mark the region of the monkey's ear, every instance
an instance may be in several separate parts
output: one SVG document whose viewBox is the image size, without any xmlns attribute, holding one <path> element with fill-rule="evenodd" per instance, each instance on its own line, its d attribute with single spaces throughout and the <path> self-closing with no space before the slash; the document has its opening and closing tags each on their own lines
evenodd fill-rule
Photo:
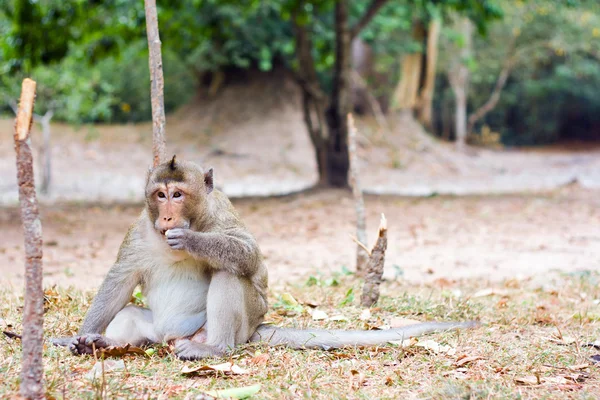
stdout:
<svg viewBox="0 0 600 400">
<path fill-rule="evenodd" d="M 169 164 L 170 169 L 173 171 L 176 169 L 176 155 L 173 155 L 173 157 Z"/>
<path fill-rule="evenodd" d="M 214 187 L 213 174 L 213 168 L 210 168 L 206 173 L 205 171 L 204 178 L 205 186 L 208 194 L 212 192 Z"/>
</svg>

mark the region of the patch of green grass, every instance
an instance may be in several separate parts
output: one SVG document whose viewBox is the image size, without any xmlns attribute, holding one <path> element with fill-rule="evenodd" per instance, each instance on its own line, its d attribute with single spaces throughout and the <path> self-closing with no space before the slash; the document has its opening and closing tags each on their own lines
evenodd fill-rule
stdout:
<svg viewBox="0 0 600 400">
<path fill-rule="evenodd" d="M 204 391 L 262 384 L 256 398 L 386 399 L 409 398 L 438 399 L 594 399 L 600 396 L 600 365 L 594 365 L 590 358 L 600 351 L 584 345 L 600 338 L 600 321 L 589 316 L 600 313 L 599 274 L 556 275 L 545 288 L 536 287 L 531 282 L 511 280 L 492 286 L 500 294 L 482 295 L 480 291 L 489 288 L 483 280 L 470 280 L 447 284 L 443 288 L 433 285 L 412 285 L 405 282 L 384 282 L 382 289 L 383 296 L 367 320 L 360 318 L 362 310 L 357 304 L 362 283 L 350 274 L 337 273 L 335 286 L 325 283 L 329 277 L 317 276 L 310 285 L 305 285 L 306 279 L 286 286 L 271 294 L 272 309 L 265 320 L 286 327 L 317 327 L 327 329 L 372 329 L 393 323 L 400 318 L 423 321 L 476 319 L 482 322 L 481 328 L 458 332 L 447 332 L 424 337 L 409 347 L 390 345 L 373 348 L 352 348 L 330 351 L 309 350 L 305 351 L 251 344 L 238 347 L 229 357 L 192 363 L 177 360 L 166 346 L 153 346 L 154 356 L 124 356 L 125 370 L 106 373 L 104 378 L 92 380 L 85 377 L 97 360 L 90 356 L 73 357 L 66 350 L 46 344 L 44 354 L 46 387 L 50 398 L 64 398 L 190 398 Z M 70 289 L 47 289 L 45 323 L 46 337 L 69 335 L 76 332 L 91 301 L 92 294 Z M 8 398 L 17 393 L 21 358 L 20 341 L 0 336 L 0 398 Z M 22 297 L 4 290 L 0 295 L 0 329 L 21 332 Z M 183 366 L 221 363 L 231 361 L 249 371 L 247 375 L 185 375 L 180 372 Z M 343 314 L 347 320 L 313 320 L 309 311 L 316 307 L 330 316 Z M 421 347 L 430 339 L 453 350 L 438 353 L 430 347 Z M 538 377 L 542 385 L 519 385 L 519 378 Z M 299 304 L 291 308 L 282 298 L 283 293 L 291 295 Z"/>
</svg>

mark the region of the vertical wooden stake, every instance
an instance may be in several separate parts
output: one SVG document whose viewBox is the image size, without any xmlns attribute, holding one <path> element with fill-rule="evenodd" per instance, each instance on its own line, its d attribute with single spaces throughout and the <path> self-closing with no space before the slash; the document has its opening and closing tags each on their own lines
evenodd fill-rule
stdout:
<svg viewBox="0 0 600 400">
<path fill-rule="evenodd" d="M 380 294 L 380 289 L 384 268 L 385 254 L 387 247 L 387 222 L 384 215 L 382 213 L 377 240 L 371 252 L 366 269 L 365 281 L 361 298 L 361 305 L 364 307 L 371 307 L 378 301 Z"/>
<path fill-rule="evenodd" d="M 153 129 L 153 165 L 156 166 L 165 161 L 166 153 L 164 95 L 164 82 L 162 65 L 161 44 L 159 34 L 156 4 L 156 0 L 145 0 L 146 29 L 149 53 L 149 65 L 151 81 L 151 98 Z"/>
<path fill-rule="evenodd" d="M 349 113 L 347 117 L 349 130 L 348 140 L 350 164 L 350 183 L 355 201 L 357 236 L 357 241 L 361 244 L 357 244 L 356 273 L 357 276 L 364 276 L 366 266 L 368 261 L 369 255 L 363 246 L 367 244 L 366 222 L 364 200 L 362 190 L 359 179 L 359 171 L 356 138 L 356 129 L 352 115 Z"/>
<path fill-rule="evenodd" d="M 44 398 L 42 353 L 43 347 L 43 294 L 42 267 L 42 229 L 39 213 L 34 181 L 32 152 L 30 146 L 29 134 L 33 115 L 33 108 L 36 86 L 36 82 L 30 79 L 25 79 L 22 84 L 22 88 L 19 107 L 15 124 L 15 133 L 14 137 L 16 154 L 17 174 L 21 212 L 25 243 L 25 294 L 24 303 L 22 344 L 23 350 L 20 391 L 21 395 L 28 399 L 39 399 Z"/>
</svg>

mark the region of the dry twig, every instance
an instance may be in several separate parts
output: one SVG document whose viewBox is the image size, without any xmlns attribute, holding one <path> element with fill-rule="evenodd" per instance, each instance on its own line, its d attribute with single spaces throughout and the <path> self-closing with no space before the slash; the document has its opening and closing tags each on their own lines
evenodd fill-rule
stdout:
<svg viewBox="0 0 600 400">
<path fill-rule="evenodd" d="M 156 0 L 145 0 L 146 27 L 149 52 L 149 65 L 151 80 L 151 97 L 153 128 L 153 165 L 156 166 L 165 160 L 166 155 L 164 95 L 164 82 L 162 65 L 161 44 L 159 34 L 156 5 Z"/>
</svg>

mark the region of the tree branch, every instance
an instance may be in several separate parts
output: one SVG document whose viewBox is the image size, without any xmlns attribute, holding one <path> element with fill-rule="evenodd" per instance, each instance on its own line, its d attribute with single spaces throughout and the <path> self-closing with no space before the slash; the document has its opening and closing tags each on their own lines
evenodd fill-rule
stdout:
<svg viewBox="0 0 600 400">
<path fill-rule="evenodd" d="M 156 4 L 156 0 L 145 0 L 146 29 L 149 52 L 149 66 L 151 78 L 151 98 L 153 129 L 153 165 L 156 166 L 165 160 L 166 156 L 164 93 L 164 82 L 162 65 L 161 44 L 159 34 Z"/>
<path fill-rule="evenodd" d="M 362 17 L 350 30 L 352 39 L 358 35 L 369 23 L 381 8 L 382 6 L 386 4 L 388 0 L 372 0 L 372 1 L 364 15 Z"/>
<path fill-rule="evenodd" d="M 516 54 L 510 55 L 515 51 L 516 36 L 513 36 L 509 45 L 506 58 L 493 90 L 489 98 L 485 103 L 469 116 L 468 120 L 467 137 L 471 134 L 476 123 L 488 113 L 494 109 L 499 101 L 501 92 L 505 85 L 512 69 L 516 61 Z"/>
</svg>

